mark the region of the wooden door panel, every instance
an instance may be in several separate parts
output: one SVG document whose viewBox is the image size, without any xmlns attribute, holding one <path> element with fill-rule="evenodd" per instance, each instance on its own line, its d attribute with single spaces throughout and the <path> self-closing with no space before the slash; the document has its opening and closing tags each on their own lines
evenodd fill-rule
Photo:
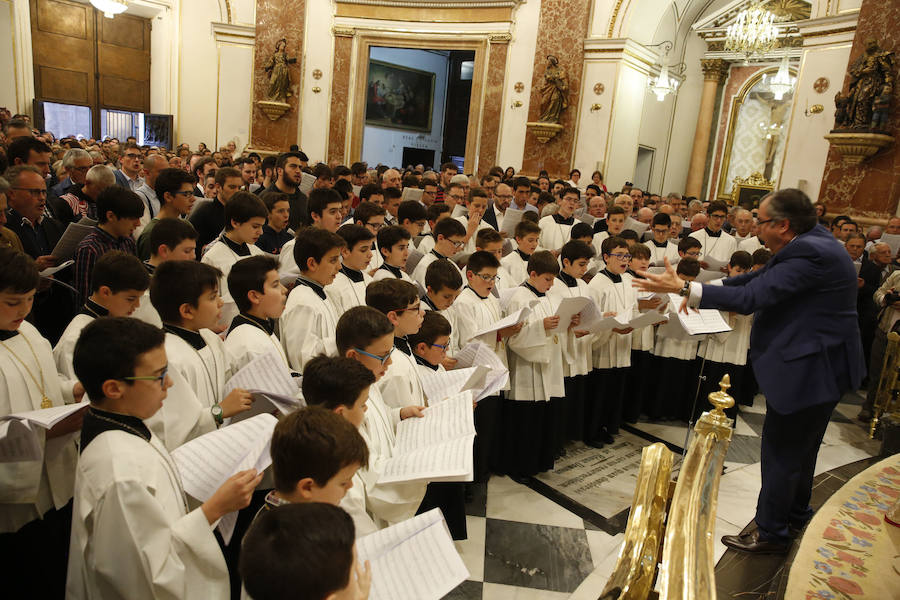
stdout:
<svg viewBox="0 0 900 600">
<path fill-rule="evenodd" d="M 91 6 L 67 0 L 30 0 L 32 24 L 32 41 L 36 99 L 93 106 L 96 102 L 94 22 L 93 10 Z"/>
<path fill-rule="evenodd" d="M 98 55 L 99 91 L 99 107 L 115 108 L 139 112 L 149 112 L 150 46 L 150 20 L 126 15 L 120 15 L 113 19 L 101 19 L 98 29 L 97 51 Z"/>
<path fill-rule="evenodd" d="M 45 100 L 56 101 L 64 103 L 86 105 L 90 103 L 92 94 L 93 83 L 86 72 L 60 69 L 40 64 L 35 74 L 40 84 L 41 98 Z"/>
<path fill-rule="evenodd" d="M 93 21 L 92 6 L 59 0 L 38 0 L 36 12 L 32 1 L 32 15 L 36 15 L 36 27 L 40 32 L 61 35 L 90 41 L 92 37 Z"/>
<path fill-rule="evenodd" d="M 136 80 L 104 75 L 100 76 L 100 91 L 99 102 L 102 107 L 137 112 L 147 112 L 146 108 L 149 104 L 147 81 Z"/>
<path fill-rule="evenodd" d="M 144 51 L 149 51 L 148 44 L 145 44 L 144 31 L 148 20 L 125 15 L 121 15 L 113 19 L 101 19 L 98 38 L 101 44 L 109 44 Z"/>
</svg>

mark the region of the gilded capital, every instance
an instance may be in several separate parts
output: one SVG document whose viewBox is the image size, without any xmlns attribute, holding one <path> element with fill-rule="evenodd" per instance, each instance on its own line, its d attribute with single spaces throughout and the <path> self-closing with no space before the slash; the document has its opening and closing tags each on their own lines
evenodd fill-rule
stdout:
<svg viewBox="0 0 900 600">
<path fill-rule="evenodd" d="M 354 37 L 356 34 L 356 30 L 352 27 L 334 26 L 332 30 L 335 37 Z"/>
<path fill-rule="evenodd" d="M 728 74 L 730 63 L 726 60 L 715 58 L 717 59 L 701 59 L 701 67 L 703 71 L 705 81 L 714 81 L 719 84 L 724 82 Z"/>
</svg>

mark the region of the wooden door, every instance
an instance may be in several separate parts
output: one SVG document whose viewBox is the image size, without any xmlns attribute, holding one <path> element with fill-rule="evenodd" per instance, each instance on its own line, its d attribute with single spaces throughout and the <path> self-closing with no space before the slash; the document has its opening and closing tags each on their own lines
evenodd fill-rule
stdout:
<svg viewBox="0 0 900 600">
<path fill-rule="evenodd" d="M 146 113 L 150 112 L 150 20 L 134 16 L 121 14 L 112 19 L 105 18 L 97 12 L 97 51 L 98 93 L 99 107 Z"/>
</svg>

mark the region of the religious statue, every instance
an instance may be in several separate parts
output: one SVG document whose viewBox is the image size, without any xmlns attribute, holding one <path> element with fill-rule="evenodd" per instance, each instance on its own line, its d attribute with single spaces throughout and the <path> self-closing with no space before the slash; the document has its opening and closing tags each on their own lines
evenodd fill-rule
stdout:
<svg viewBox="0 0 900 600">
<path fill-rule="evenodd" d="M 557 58 L 552 55 L 547 56 L 548 63 L 544 73 L 544 83 L 541 88 L 541 112 L 539 122 L 558 124 L 562 113 L 568 106 L 567 94 L 568 90 L 568 85 L 565 71 L 559 66 Z"/>
<path fill-rule="evenodd" d="M 269 84 L 267 90 L 267 100 L 275 102 L 286 102 L 289 97 L 292 96 L 291 87 L 291 79 L 288 65 L 297 63 L 297 58 L 289 58 L 286 51 L 287 40 L 283 38 L 276 43 L 275 51 L 264 68 L 269 75 Z"/>
<path fill-rule="evenodd" d="M 889 101 L 893 91 L 894 76 L 894 61 L 892 52 L 882 50 L 875 39 L 870 38 L 866 42 L 866 52 L 849 67 L 850 79 L 848 93 L 835 99 L 841 101 L 836 114 L 835 128 L 863 130 L 882 126 L 889 108 Z M 876 116 L 875 110 L 880 111 Z M 873 125 L 877 121 L 879 125 Z"/>
</svg>

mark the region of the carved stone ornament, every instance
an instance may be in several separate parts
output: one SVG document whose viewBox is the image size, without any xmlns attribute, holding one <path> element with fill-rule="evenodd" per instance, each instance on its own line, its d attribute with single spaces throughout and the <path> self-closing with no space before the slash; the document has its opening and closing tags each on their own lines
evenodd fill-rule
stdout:
<svg viewBox="0 0 900 600">
<path fill-rule="evenodd" d="M 541 110 L 539 122 L 558 124 L 563 111 L 568 107 L 568 83 L 566 74 L 563 68 L 559 66 L 558 59 L 552 55 L 547 55 L 548 62 L 544 72 L 544 82 L 540 89 L 541 97 Z"/>
<path fill-rule="evenodd" d="M 894 137 L 885 134 L 873 133 L 833 132 L 824 136 L 842 157 L 843 162 L 852 165 L 858 165 L 894 142 Z"/>
<path fill-rule="evenodd" d="M 317 68 L 312 71 L 312 75 L 313 79 L 318 80 L 322 78 L 323 74 L 321 70 Z"/>
<path fill-rule="evenodd" d="M 605 90 L 605 86 L 601 83 L 598 83 L 593 86 L 593 90 L 595 94 L 595 95 L 599 95 L 603 94 Z"/>
<path fill-rule="evenodd" d="M 727 77 L 729 71 L 730 65 L 728 61 L 721 59 L 701 59 L 701 65 L 704 75 L 704 80 L 709 81 L 714 81 L 719 84 L 724 83 Z"/>
<path fill-rule="evenodd" d="M 818 93 L 823 93 L 829 89 L 830 83 L 829 79 L 825 77 L 819 77 L 813 84 L 813 89 Z"/>
<path fill-rule="evenodd" d="M 291 105 L 287 103 L 283 102 L 261 100 L 256 102 L 257 105 L 264 114 L 272 121 L 276 121 L 291 109 Z"/>
<path fill-rule="evenodd" d="M 564 127 L 558 123 L 536 122 L 528 122 L 526 124 L 527 130 L 533 134 L 540 143 L 546 143 L 564 129 Z"/>
<path fill-rule="evenodd" d="M 514 90 L 518 93 L 522 93 L 523 92 L 525 88 L 524 83 L 520 81 L 521 82 L 516 82 L 514 86 Z"/>
<path fill-rule="evenodd" d="M 297 63 L 297 57 L 288 57 L 286 49 L 287 45 L 287 39 L 283 38 L 276 42 L 275 50 L 264 67 L 264 71 L 268 74 L 269 82 L 266 92 L 266 100 L 277 103 L 283 103 L 293 95 L 291 87 L 292 85 L 289 65 Z"/>
</svg>

